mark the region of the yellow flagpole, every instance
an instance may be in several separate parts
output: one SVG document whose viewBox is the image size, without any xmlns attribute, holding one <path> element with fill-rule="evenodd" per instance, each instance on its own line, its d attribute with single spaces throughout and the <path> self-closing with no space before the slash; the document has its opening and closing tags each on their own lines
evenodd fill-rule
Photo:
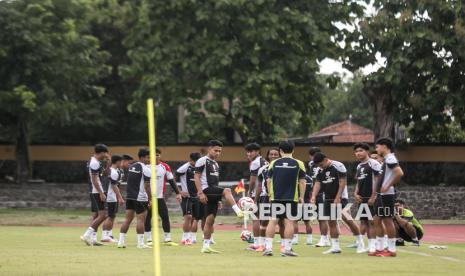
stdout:
<svg viewBox="0 0 465 276">
<path fill-rule="evenodd" d="M 151 176 L 150 181 L 152 196 L 151 194 L 152 202 L 152 223 L 153 239 L 154 269 L 154 276 L 161 276 L 160 253 L 160 243 L 158 221 L 158 211 L 157 194 L 156 187 L 157 189 L 156 180 L 157 180 L 156 173 L 156 155 L 155 151 L 156 147 L 155 136 L 155 127 L 154 108 L 153 99 L 148 99 L 147 102 L 148 129 L 149 135 L 150 163 L 151 171 Z"/>
</svg>

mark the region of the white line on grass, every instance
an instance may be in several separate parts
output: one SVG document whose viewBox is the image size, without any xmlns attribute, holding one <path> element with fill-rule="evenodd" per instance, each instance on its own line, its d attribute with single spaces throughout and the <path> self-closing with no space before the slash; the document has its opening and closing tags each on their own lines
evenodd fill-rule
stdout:
<svg viewBox="0 0 465 276">
<path fill-rule="evenodd" d="M 398 251 L 410 254 L 413 254 L 426 257 L 437 257 L 441 259 L 454 262 L 465 263 L 465 261 L 460 259 L 457 259 L 452 257 L 446 256 L 442 256 L 432 255 L 427 253 L 411 251 L 402 249 L 398 249 Z"/>
</svg>

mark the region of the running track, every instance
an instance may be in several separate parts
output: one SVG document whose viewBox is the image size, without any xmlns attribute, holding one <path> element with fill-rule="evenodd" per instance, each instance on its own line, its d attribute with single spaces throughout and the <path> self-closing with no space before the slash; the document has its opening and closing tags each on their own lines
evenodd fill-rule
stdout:
<svg viewBox="0 0 465 276">
<path fill-rule="evenodd" d="M 422 242 L 433 243 L 465 243 L 465 225 L 423 225 L 425 232 Z M 240 231 L 243 226 L 227 225 L 215 225 L 215 230 L 223 230 L 230 231 L 235 230 Z M 88 225 L 80 224 L 51 224 L 48 226 L 57 227 L 85 227 Z M 341 225 L 341 231 L 343 235 L 350 235 L 350 231 L 346 227 Z M 319 234 L 319 230 L 317 225 L 312 225 L 315 234 Z M 299 230 L 300 233 L 305 233 L 305 229 L 303 225 L 300 225 Z M 183 226 L 179 224 L 174 226 L 180 228 Z"/>
</svg>

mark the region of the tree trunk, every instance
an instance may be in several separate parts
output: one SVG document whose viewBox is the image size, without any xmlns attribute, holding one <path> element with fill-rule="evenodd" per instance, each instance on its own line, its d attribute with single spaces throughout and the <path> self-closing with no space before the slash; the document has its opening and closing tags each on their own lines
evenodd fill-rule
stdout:
<svg viewBox="0 0 465 276">
<path fill-rule="evenodd" d="M 16 175 L 17 183 L 21 184 L 25 184 L 30 179 L 31 171 L 30 161 L 29 154 L 29 149 L 28 132 L 27 123 L 22 119 L 20 119 L 17 126 L 16 147 L 15 151 L 16 159 Z"/>
<path fill-rule="evenodd" d="M 379 91 L 374 93 L 371 101 L 373 108 L 375 117 L 374 128 L 375 140 L 381 137 L 389 137 L 394 139 L 394 129 L 395 123 L 393 111 L 393 105 L 395 104 L 392 99 L 390 91 Z"/>
</svg>

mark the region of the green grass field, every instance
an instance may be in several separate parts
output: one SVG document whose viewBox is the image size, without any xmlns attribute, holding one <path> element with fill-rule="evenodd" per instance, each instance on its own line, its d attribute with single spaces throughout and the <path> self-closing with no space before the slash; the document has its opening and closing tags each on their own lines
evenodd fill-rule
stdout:
<svg viewBox="0 0 465 276">
<path fill-rule="evenodd" d="M 419 248 L 408 246 L 400 248 L 398 258 L 379 258 L 356 254 L 354 249 L 344 249 L 341 255 L 333 256 L 321 255 L 322 249 L 307 246 L 303 244 L 303 235 L 300 244 L 294 247 L 295 251 L 301 255 L 297 258 L 288 258 L 278 257 L 279 244 L 275 244 L 275 257 L 263 257 L 257 253 L 243 250 L 247 245 L 239 239 L 240 230 L 236 231 L 216 231 L 215 236 L 217 244 L 214 248 L 223 252 L 217 255 L 201 255 L 200 244 L 187 247 L 161 247 L 162 275 L 302 275 L 306 274 L 327 275 L 331 274 L 348 276 L 353 275 L 372 275 L 392 273 L 398 275 L 462 275 L 465 270 L 465 244 L 450 244 L 448 250 L 429 250 L 426 244 Z M 135 248 L 136 239 L 133 227 L 130 231 L 127 238 L 128 249 L 118 249 L 115 244 L 102 247 L 87 247 L 78 239 L 86 227 L 13 226 L 6 225 L 17 219 L 16 224 L 21 224 L 20 216 L 21 212 L 1 210 L 0 216 L 0 275 L 149 275 L 153 273 L 153 254 L 151 250 L 141 250 Z M 73 212 L 47 212 L 38 214 L 32 211 L 22 218 L 23 222 L 37 220 L 60 223 L 67 223 L 88 219 L 85 213 Z M 342 247 L 353 241 L 352 237 L 342 237 Z M 173 237 L 178 240 L 181 234 L 179 229 L 173 229 Z M 8 217 L 11 222 L 6 223 Z"/>
</svg>

